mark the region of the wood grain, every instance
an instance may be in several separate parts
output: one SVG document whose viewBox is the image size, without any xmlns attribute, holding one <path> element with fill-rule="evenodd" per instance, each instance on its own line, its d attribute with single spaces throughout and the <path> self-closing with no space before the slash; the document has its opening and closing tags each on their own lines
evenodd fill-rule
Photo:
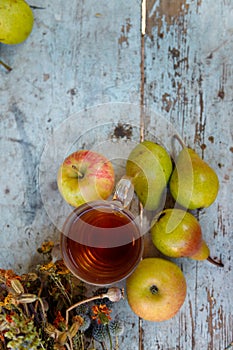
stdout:
<svg viewBox="0 0 233 350">
<path fill-rule="evenodd" d="M 59 239 L 59 231 L 46 210 L 40 188 L 41 170 L 41 162 L 48 142 L 54 142 L 53 137 L 59 135 L 64 142 L 50 153 L 48 172 L 51 180 L 48 184 L 48 198 L 57 199 L 57 190 L 55 178 L 58 161 L 74 146 L 100 147 L 104 139 L 112 140 L 109 152 L 119 150 L 119 157 L 124 158 L 135 143 L 146 137 L 158 139 L 170 149 L 170 128 L 180 134 L 184 141 L 191 147 L 216 170 L 220 181 L 220 191 L 216 202 L 210 207 L 198 213 L 204 236 L 210 245 L 212 256 L 222 260 L 225 268 L 219 269 L 207 262 L 199 263 L 186 259 L 176 261 L 186 276 L 188 288 L 187 298 L 180 312 L 171 320 L 161 323 L 150 323 L 137 318 L 131 311 L 125 299 L 115 307 L 114 314 L 125 321 L 125 332 L 120 341 L 120 349 L 161 350 L 223 350 L 233 341 L 232 264 L 232 226 L 233 218 L 231 203 L 233 191 L 232 181 L 233 133 L 232 105 L 233 99 L 233 29 L 232 25 L 233 11 L 232 1 L 194 0 L 147 0 L 147 22 L 145 35 L 141 38 L 141 0 L 107 2 L 103 1 L 71 1 L 66 5 L 60 0 L 42 1 L 38 0 L 36 5 L 44 9 L 34 9 L 35 23 L 32 34 L 25 43 L 15 46 L 0 45 L 0 59 L 13 68 L 10 73 L 0 65 L 0 99 L 1 103 L 0 122 L 1 163 L 0 182 L 1 231 L 0 268 L 13 268 L 21 274 L 38 261 L 37 247 L 46 239 Z M 149 232 L 146 237 L 145 255 L 153 256 L 159 253 L 152 247 Z M 109 103 L 125 102 L 126 106 L 107 105 L 92 112 L 91 107 Z M 97 130 L 96 134 L 87 133 L 89 129 Z M 140 104 L 148 108 L 145 114 Z M 71 145 L 66 141 L 72 137 Z"/>
<path fill-rule="evenodd" d="M 154 108 L 172 123 L 188 145 L 196 150 L 216 171 L 220 180 L 220 192 L 216 202 L 211 207 L 199 212 L 199 218 L 202 226 L 203 234 L 210 246 L 212 255 L 222 259 L 225 265 L 223 269 L 218 269 L 207 263 L 197 263 L 183 259 L 179 263 L 186 275 L 188 286 L 188 295 L 184 306 L 179 314 L 175 318 L 163 325 L 143 324 L 144 332 L 143 344 L 145 349 L 224 349 L 232 341 L 232 311 L 231 292 L 233 279 L 231 258 L 232 214 L 230 208 L 230 199 L 232 195 L 232 155 L 231 151 L 232 139 L 232 113 L 228 111 L 233 89 L 231 77 L 232 57 L 228 54 L 232 49 L 232 28 L 229 21 L 232 16 L 232 4 L 228 2 L 215 3 L 208 1 L 184 1 L 170 2 L 162 1 L 148 1 L 148 22 L 145 52 L 145 102 Z M 147 129 L 156 131 L 156 121 L 148 120 Z M 149 335 L 154 334 L 154 339 Z"/>
</svg>

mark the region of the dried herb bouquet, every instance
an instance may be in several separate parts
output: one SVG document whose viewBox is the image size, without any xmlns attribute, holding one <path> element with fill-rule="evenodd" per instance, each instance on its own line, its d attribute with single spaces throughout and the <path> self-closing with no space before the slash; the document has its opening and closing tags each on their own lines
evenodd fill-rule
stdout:
<svg viewBox="0 0 233 350">
<path fill-rule="evenodd" d="M 35 350 L 40 349 L 53 350 L 94 350 L 98 348 L 107 349 L 119 349 L 118 336 L 123 333 L 123 323 L 119 320 L 111 320 L 112 304 L 119 301 L 123 298 L 123 290 L 117 287 L 97 289 L 91 297 L 87 298 L 85 285 L 71 274 L 64 264 L 62 259 L 56 258 L 58 249 L 54 242 L 49 241 L 43 243 L 38 250 L 43 256 L 43 263 L 39 264 L 34 271 L 19 276 L 14 271 L 0 269 L 0 350 L 12 349 L 17 350 Z"/>
</svg>

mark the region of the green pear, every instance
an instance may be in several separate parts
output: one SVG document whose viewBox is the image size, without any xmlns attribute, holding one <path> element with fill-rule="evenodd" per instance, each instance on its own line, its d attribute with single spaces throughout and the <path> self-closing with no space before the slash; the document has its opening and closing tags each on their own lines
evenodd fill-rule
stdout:
<svg viewBox="0 0 233 350">
<path fill-rule="evenodd" d="M 171 159 L 167 151 L 161 146 L 151 141 L 143 141 L 135 146 L 135 147 L 131 152 L 127 160 L 126 167 L 126 175 L 132 178 L 132 182 L 136 193 L 140 201 L 146 210 L 154 210 L 158 208 L 161 202 L 169 179 L 172 171 L 172 164 Z"/>
<path fill-rule="evenodd" d="M 165 255 L 171 257 L 177 258 L 182 257 L 189 257 L 196 254 L 196 252 L 200 249 L 202 242 L 202 234 L 201 227 L 197 219 L 190 213 L 180 209 L 165 209 L 160 213 L 156 216 L 152 222 L 151 233 L 152 241 L 156 248 Z"/>
<path fill-rule="evenodd" d="M 209 247 L 203 239 L 201 226 L 198 220 L 190 213 L 181 209 L 174 208 L 172 209 L 166 209 L 156 215 L 152 221 L 151 234 L 152 242 L 159 251 L 165 255 L 174 258 L 187 257 L 196 260 L 207 260 L 211 263 L 222 268 L 224 266 L 221 261 L 218 261 L 211 258 Z"/>
<path fill-rule="evenodd" d="M 7 44 L 18 44 L 24 41 L 28 37 L 32 30 L 34 22 L 34 19 L 32 11 L 29 5 L 23 0 L 0 0 L 0 42 Z"/>
<path fill-rule="evenodd" d="M 176 162 L 176 166 L 171 176 L 170 183 L 170 191 L 174 199 L 182 206 L 191 210 L 200 208 L 209 207 L 215 200 L 217 196 L 219 188 L 219 183 L 217 175 L 213 169 L 204 161 L 200 158 L 196 152 L 190 148 L 184 147 L 178 156 Z"/>
</svg>

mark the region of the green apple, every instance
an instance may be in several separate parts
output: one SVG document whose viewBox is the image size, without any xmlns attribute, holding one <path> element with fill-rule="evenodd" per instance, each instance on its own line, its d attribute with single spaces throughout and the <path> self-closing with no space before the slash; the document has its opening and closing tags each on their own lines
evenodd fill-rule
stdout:
<svg viewBox="0 0 233 350">
<path fill-rule="evenodd" d="M 134 313 L 145 320 L 158 322 L 167 320 L 171 318 L 179 311 L 185 300 L 187 287 L 185 278 L 180 268 L 172 262 L 161 258 L 144 258 L 139 264 L 132 274 L 127 278 L 126 283 L 127 298 L 129 305 Z"/>
<path fill-rule="evenodd" d="M 23 0 L 0 0 L 0 42 L 7 44 L 18 44 L 24 41 L 28 37 L 32 30 L 34 21 L 33 13 L 31 9 L 27 3 Z"/>
<path fill-rule="evenodd" d="M 89 150 L 78 150 L 68 156 L 60 166 L 58 172 L 57 179 L 58 189 L 65 200 L 72 206 L 77 207 L 82 204 L 88 202 L 101 199 L 107 199 L 113 191 L 115 178 L 114 175 L 114 170 L 111 162 L 103 155 Z"/>
<path fill-rule="evenodd" d="M 169 179 L 172 171 L 172 164 L 171 159 L 167 151 L 161 146 L 151 141 L 144 141 L 136 145 L 129 155 L 126 165 L 126 174 L 132 178 L 132 182 L 136 193 L 140 201 L 147 210 L 156 210 L 160 205 Z"/>
</svg>

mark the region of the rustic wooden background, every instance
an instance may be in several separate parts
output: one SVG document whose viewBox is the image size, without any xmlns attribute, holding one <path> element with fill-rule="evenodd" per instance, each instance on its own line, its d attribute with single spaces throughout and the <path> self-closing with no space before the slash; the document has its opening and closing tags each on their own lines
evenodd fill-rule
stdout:
<svg viewBox="0 0 233 350">
<path fill-rule="evenodd" d="M 221 258 L 225 268 L 219 269 L 206 262 L 199 263 L 186 259 L 177 261 L 184 271 L 188 286 L 187 298 L 180 312 L 171 320 L 161 323 L 151 323 L 138 319 L 130 310 L 125 300 L 115 312 L 125 321 L 125 332 L 120 341 L 120 349 L 167 350 L 223 350 L 233 341 L 232 264 L 232 193 L 233 143 L 232 139 L 233 69 L 233 0 L 147 0 L 147 24 L 145 36 L 141 37 L 141 4 L 140 0 L 122 1 L 94 1 L 29 0 L 30 4 L 43 9 L 34 9 L 35 21 L 33 32 L 25 43 L 15 46 L 0 46 L 0 58 L 13 68 L 11 73 L 0 67 L 0 122 L 1 162 L 0 183 L 1 226 L 0 267 L 14 269 L 21 274 L 39 259 L 35 251 L 44 239 L 57 239 L 59 232 L 43 200 L 43 189 L 41 195 L 40 172 L 41 158 L 46 154 L 45 145 L 52 140 L 57 143 L 59 152 L 59 141 L 53 138 L 59 129 L 62 134 L 62 141 L 70 139 L 69 129 L 64 135 L 62 126 L 72 115 L 76 116 L 75 128 L 71 128 L 71 135 L 84 145 L 93 145 L 93 140 L 100 143 L 108 136 L 125 148 L 132 137 L 138 142 L 143 135 L 151 133 L 166 143 L 166 132 L 168 124 L 173 126 L 187 144 L 194 148 L 216 171 L 220 180 L 220 193 L 215 203 L 209 208 L 200 212 L 199 216 L 204 236 L 211 247 L 212 256 Z M 50 154 L 47 171 L 50 187 L 46 201 L 51 197 L 55 202 L 57 190 L 53 171 L 58 165 Z M 124 102 L 130 113 L 121 112 L 115 105 L 105 106 L 105 114 L 84 111 L 106 103 L 113 103 Z M 155 115 L 162 115 L 165 127 L 158 136 L 158 119 Z M 147 106 L 152 113 L 140 114 L 140 104 Z M 58 160 L 64 156 L 64 149 L 61 141 L 61 151 L 54 159 Z M 123 122 L 135 125 L 132 129 L 128 126 L 124 129 Z M 89 130 L 94 127 L 98 128 L 93 136 Z M 148 255 L 153 254 L 149 246 Z"/>
</svg>

